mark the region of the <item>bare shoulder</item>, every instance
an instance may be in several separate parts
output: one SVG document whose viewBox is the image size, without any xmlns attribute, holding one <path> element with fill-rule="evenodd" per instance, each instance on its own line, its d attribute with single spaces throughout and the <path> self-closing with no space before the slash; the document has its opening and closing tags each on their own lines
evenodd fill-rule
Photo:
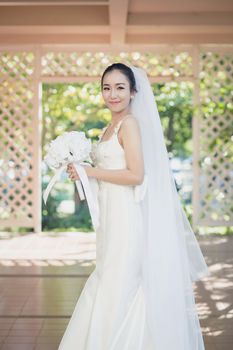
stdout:
<svg viewBox="0 0 233 350">
<path fill-rule="evenodd" d="M 119 141 L 122 146 L 123 146 L 124 140 L 128 140 L 133 138 L 133 139 L 140 137 L 140 131 L 139 124 L 136 118 L 132 115 L 128 116 L 123 120 L 123 121 L 120 127 L 119 134 Z"/>
<path fill-rule="evenodd" d="M 121 127 L 125 129 L 134 128 L 139 128 L 138 120 L 132 115 L 130 115 L 126 117 L 123 121 L 121 126 L 123 126 Z"/>
</svg>

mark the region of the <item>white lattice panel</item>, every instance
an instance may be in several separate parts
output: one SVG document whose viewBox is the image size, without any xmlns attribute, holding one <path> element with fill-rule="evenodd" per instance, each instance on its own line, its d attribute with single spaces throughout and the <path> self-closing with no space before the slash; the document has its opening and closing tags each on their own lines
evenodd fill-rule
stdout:
<svg viewBox="0 0 233 350">
<path fill-rule="evenodd" d="M 123 62 L 126 64 L 134 64 L 145 69 L 151 77 L 161 76 L 164 77 L 168 76 L 177 77 L 189 77 L 193 75 L 192 62 L 192 57 L 188 51 L 181 52 L 172 50 L 172 51 L 164 53 L 148 53 L 130 52 L 132 53 L 122 52 L 119 55 L 100 52 L 95 53 L 91 52 L 45 52 L 42 56 L 42 75 L 45 77 L 60 77 L 77 76 L 81 77 L 86 76 L 101 76 L 102 73 L 107 66 L 115 62 Z"/>
<path fill-rule="evenodd" d="M 226 53 L 206 51 L 201 53 L 200 60 L 201 67 L 200 74 L 200 96 L 201 108 L 200 129 L 200 191 L 199 214 L 199 224 L 214 226 L 229 226 L 233 224 L 233 152 L 232 145 L 233 123 L 233 56 L 231 52 Z"/>
<path fill-rule="evenodd" d="M 1 52 L 0 55 L 0 223 L 1 227 L 10 227 L 14 226 L 31 227 L 35 227 L 38 217 L 38 213 L 35 209 L 35 174 L 34 169 L 36 148 L 39 144 L 35 144 L 33 124 L 34 116 L 34 82 L 35 54 L 32 52 Z"/>
</svg>

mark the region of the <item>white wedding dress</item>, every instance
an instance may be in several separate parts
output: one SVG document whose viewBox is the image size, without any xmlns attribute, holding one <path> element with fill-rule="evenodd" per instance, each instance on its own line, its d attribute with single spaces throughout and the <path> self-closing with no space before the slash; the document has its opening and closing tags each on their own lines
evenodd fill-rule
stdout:
<svg viewBox="0 0 233 350">
<path fill-rule="evenodd" d="M 143 236 L 142 217 L 140 205 L 135 199 L 135 187 L 130 185 L 120 185 L 107 182 L 99 181 L 99 189 L 98 196 L 100 212 L 100 225 L 96 232 L 96 267 L 87 280 L 75 308 L 59 347 L 59 350 L 154 350 L 146 322 L 145 307 L 145 300 L 141 280 L 142 276 L 141 267 L 141 253 Z M 126 167 L 126 163 L 124 151 L 118 140 L 118 131 L 123 120 L 116 125 L 113 135 L 109 140 L 97 142 L 93 154 L 96 166 L 108 169 L 121 169 Z M 106 128 L 102 130 L 102 135 Z"/>
</svg>

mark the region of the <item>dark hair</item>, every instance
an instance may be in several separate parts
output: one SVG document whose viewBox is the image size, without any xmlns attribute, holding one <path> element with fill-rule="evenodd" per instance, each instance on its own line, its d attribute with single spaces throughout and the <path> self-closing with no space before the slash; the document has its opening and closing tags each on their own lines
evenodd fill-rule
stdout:
<svg viewBox="0 0 233 350">
<path fill-rule="evenodd" d="M 103 80 L 105 75 L 110 72 L 114 70 L 118 70 L 123 74 L 125 75 L 129 82 L 130 86 L 130 91 L 134 91 L 137 92 L 136 86 L 136 82 L 134 74 L 130 67 L 122 63 L 113 63 L 113 64 L 107 67 L 103 73 L 101 79 L 101 89 L 103 89 Z"/>
</svg>

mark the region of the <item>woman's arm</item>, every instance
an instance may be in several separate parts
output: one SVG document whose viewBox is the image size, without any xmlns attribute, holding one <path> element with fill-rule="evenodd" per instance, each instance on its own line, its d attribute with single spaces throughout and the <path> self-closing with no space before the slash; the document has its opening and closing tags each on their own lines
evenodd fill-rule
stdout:
<svg viewBox="0 0 233 350">
<path fill-rule="evenodd" d="M 144 174 L 144 165 L 142 148 L 140 130 L 137 120 L 133 117 L 129 117 L 122 123 L 121 127 L 122 141 L 125 152 L 126 162 L 126 169 L 104 169 L 96 167 L 84 166 L 87 176 L 97 178 L 95 179 L 110 182 L 115 184 L 128 185 L 138 185 L 143 182 Z M 79 179 L 77 174 L 75 170 L 75 178 L 70 177 L 74 180 Z"/>
</svg>

